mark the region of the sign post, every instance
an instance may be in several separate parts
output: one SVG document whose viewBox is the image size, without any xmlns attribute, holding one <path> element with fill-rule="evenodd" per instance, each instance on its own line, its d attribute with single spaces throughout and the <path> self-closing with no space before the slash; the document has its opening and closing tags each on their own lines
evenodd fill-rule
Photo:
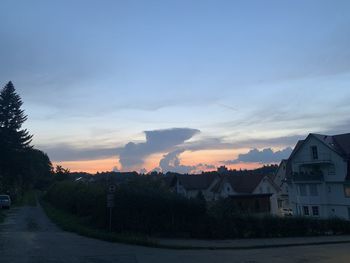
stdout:
<svg viewBox="0 0 350 263">
<path fill-rule="evenodd" d="M 108 186 L 107 201 L 107 208 L 109 208 L 109 231 L 112 231 L 112 215 L 114 204 L 114 194 L 116 190 L 116 186 L 112 184 Z"/>
</svg>

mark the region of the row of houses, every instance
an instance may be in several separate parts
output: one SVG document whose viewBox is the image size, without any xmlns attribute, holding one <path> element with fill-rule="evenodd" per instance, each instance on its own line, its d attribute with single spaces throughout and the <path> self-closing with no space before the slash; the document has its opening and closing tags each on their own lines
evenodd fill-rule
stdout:
<svg viewBox="0 0 350 263">
<path fill-rule="evenodd" d="M 278 205 L 278 197 L 280 193 L 280 187 L 276 184 L 271 176 L 257 174 L 255 175 L 227 175 L 213 174 L 211 175 L 175 175 L 168 179 L 168 185 L 171 190 L 188 198 L 195 198 L 201 195 L 204 197 L 207 202 L 215 201 L 226 198 L 230 198 L 232 201 L 241 212 L 266 213 L 279 214 L 280 212 Z"/>
<path fill-rule="evenodd" d="M 220 173 L 211 175 L 176 175 L 169 179 L 168 184 L 172 191 L 190 198 L 198 196 L 200 191 L 207 201 L 213 201 L 223 198 L 231 198 L 242 211 L 258 213 L 270 213 L 276 215 L 292 214 L 298 216 L 326 218 L 337 217 L 350 220 L 350 134 L 331 135 L 310 134 L 303 140 L 298 141 L 293 151 L 288 159 L 282 160 L 277 171 L 273 176 L 263 175 L 224 175 Z"/>
</svg>

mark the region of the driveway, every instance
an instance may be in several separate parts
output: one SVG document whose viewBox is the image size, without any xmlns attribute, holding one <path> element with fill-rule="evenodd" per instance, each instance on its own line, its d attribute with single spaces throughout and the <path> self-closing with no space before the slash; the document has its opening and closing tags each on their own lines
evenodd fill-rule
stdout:
<svg viewBox="0 0 350 263">
<path fill-rule="evenodd" d="M 190 262 L 199 262 L 203 263 L 210 262 L 230 263 L 235 262 L 304 262 L 350 262 L 349 244 L 345 244 L 314 246 L 241 250 L 172 250 L 151 248 L 113 243 L 97 240 L 62 231 L 49 221 L 41 207 L 26 207 L 14 208 L 9 211 L 6 220 L 0 227 L 0 262 L 3 263 L 31 262 L 35 263 L 48 262 L 56 263 L 60 262 L 64 263 L 83 262 L 89 263 L 126 262 L 155 263 L 159 262 L 166 263 L 179 262 L 183 263 Z"/>
</svg>

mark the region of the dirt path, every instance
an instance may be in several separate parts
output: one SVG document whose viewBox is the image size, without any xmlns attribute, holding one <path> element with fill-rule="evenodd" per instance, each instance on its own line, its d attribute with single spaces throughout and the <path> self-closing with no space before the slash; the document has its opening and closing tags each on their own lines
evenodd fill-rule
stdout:
<svg viewBox="0 0 350 263">
<path fill-rule="evenodd" d="M 28 207 L 12 208 L 8 213 L 6 220 L 0 227 L 0 263 L 39 263 L 43 262 L 56 263 L 62 262 L 67 263 L 76 262 L 97 263 L 118 262 L 129 263 L 139 262 L 152 263 L 160 262 L 165 263 L 179 262 L 183 263 L 190 262 L 218 262 L 222 263 L 231 262 L 342 262 L 350 262 L 349 244 L 335 245 L 279 248 L 248 250 L 173 250 L 150 248 L 112 243 L 97 240 L 84 237 L 71 233 L 62 231 L 49 221 L 41 207 Z"/>
</svg>

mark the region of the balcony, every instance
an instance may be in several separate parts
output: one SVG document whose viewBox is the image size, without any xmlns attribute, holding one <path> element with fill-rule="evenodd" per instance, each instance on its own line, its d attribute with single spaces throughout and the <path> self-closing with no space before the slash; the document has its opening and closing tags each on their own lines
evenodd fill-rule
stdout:
<svg viewBox="0 0 350 263">
<path fill-rule="evenodd" d="M 330 153 L 319 153 L 317 157 L 319 158 L 313 158 L 310 153 L 310 155 L 300 155 L 295 161 L 296 164 L 304 165 L 323 164 L 332 164 L 331 155 Z"/>
<path fill-rule="evenodd" d="M 295 181 L 322 181 L 324 180 L 324 176 L 321 170 L 316 172 L 294 172 L 292 176 L 292 180 Z"/>
</svg>

